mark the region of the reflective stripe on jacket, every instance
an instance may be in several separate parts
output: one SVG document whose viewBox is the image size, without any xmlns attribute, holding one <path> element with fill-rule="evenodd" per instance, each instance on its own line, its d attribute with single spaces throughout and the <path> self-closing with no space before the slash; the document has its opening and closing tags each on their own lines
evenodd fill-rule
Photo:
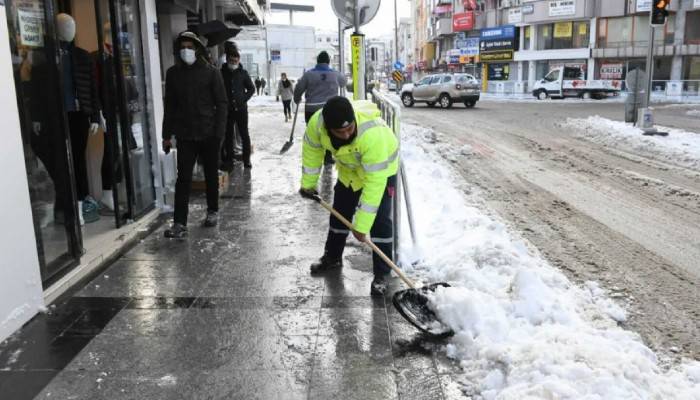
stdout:
<svg viewBox="0 0 700 400">
<path fill-rule="evenodd" d="M 316 188 L 324 159 L 325 150 L 330 151 L 334 156 L 340 182 L 355 191 L 362 190 L 358 209 L 355 215 L 354 229 L 361 233 L 368 233 L 372 226 L 386 187 L 387 178 L 397 173 L 399 162 L 399 143 L 394 133 L 381 118 L 380 110 L 371 101 L 354 101 L 353 105 L 357 127 L 357 135 L 351 143 L 336 150 L 331 143 L 329 134 L 324 125 L 321 111 L 316 112 L 307 125 L 302 152 L 302 189 Z"/>
</svg>

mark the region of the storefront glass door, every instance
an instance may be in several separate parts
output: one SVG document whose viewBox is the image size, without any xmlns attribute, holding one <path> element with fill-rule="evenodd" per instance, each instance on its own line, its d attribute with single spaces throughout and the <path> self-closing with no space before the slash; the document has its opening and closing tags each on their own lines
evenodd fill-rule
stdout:
<svg viewBox="0 0 700 400">
<path fill-rule="evenodd" d="M 62 101 L 59 70 L 55 61 L 60 55 L 55 41 L 52 3 L 41 0 L 8 0 L 6 5 L 17 100 L 21 123 L 28 182 L 42 276 L 45 284 L 72 265 L 76 264 L 81 252 L 81 234 L 76 222 L 77 205 L 75 184 L 71 178 L 74 169 L 70 148 L 70 139 L 67 134 L 65 114 Z"/>
</svg>

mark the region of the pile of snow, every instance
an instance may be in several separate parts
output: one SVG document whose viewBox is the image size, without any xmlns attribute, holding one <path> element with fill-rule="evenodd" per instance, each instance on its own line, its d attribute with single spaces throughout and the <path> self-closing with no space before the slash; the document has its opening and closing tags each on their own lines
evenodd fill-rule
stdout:
<svg viewBox="0 0 700 400">
<path fill-rule="evenodd" d="M 448 282 L 452 287 L 438 289 L 430 303 L 439 316 L 455 333 L 445 348 L 448 356 L 459 361 L 464 373 L 462 389 L 467 395 L 485 399 L 621 399 L 625 398 L 700 399 L 700 362 L 689 360 L 666 371 L 662 369 L 655 354 L 644 345 L 637 334 L 620 328 L 617 323 L 626 319 L 624 310 L 612 301 L 596 283 L 590 281 L 583 287 L 575 286 L 559 271 L 551 266 L 523 241 L 512 237 L 505 225 L 481 210 L 480 200 L 474 196 L 466 197 L 460 190 L 460 185 L 435 146 L 425 139 L 435 136 L 425 129 L 405 124 L 402 154 L 411 190 L 412 203 L 422 207 L 413 209 L 419 247 L 411 247 L 410 239 L 404 241 L 400 256 L 404 265 L 416 262 L 416 268 L 407 267 L 413 276 L 425 282 Z"/>
<path fill-rule="evenodd" d="M 642 130 L 626 123 L 596 116 L 585 119 L 578 119 L 568 118 L 564 125 L 581 131 L 581 137 L 603 145 L 654 155 L 672 163 L 695 169 L 700 169 L 700 134 L 662 127 L 656 127 L 660 131 L 668 132 L 669 136 L 644 136 Z"/>
</svg>

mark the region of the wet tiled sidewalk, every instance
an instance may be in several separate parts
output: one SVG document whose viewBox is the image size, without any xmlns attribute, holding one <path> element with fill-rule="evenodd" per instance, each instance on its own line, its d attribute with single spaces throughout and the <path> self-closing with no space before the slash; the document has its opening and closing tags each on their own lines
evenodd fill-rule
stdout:
<svg viewBox="0 0 700 400">
<path fill-rule="evenodd" d="M 343 269 L 322 277 L 310 277 L 307 266 L 322 253 L 328 216 L 318 205 L 298 197 L 300 136 L 288 155 L 277 155 L 291 125 L 283 123 L 281 110 L 265 108 L 251 110 L 251 131 L 255 148 L 252 171 L 243 171 L 238 163 L 229 191 L 222 196 L 219 227 L 208 229 L 198 226 L 204 215 L 204 198 L 198 197 L 191 206 L 189 238 L 181 241 L 164 239 L 162 226 L 47 315 L 39 315 L 0 347 L 0 398 L 7 399 L 250 399 L 426 399 L 463 398 L 458 388 L 461 370 L 444 357 L 443 342 L 431 342 L 409 325 L 394 311 L 390 298 L 370 298 L 371 254 L 353 240 L 349 240 Z M 335 178 L 327 171 L 322 178 L 322 192 L 329 200 Z M 395 279 L 392 290 L 401 286 Z"/>
</svg>

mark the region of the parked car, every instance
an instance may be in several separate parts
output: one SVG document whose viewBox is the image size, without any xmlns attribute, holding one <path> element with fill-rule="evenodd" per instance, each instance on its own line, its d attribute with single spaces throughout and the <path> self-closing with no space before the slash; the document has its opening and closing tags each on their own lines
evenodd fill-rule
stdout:
<svg viewBox="0 0 700 400">
<path fill-rule="evenodd" d="M 391 79 L 387 81 L 387 89 L 390 91 L 396 91 L 397 87 L 396 81 L 395 81 L 392 79 Z"/>
<path fill-rule="evenodd" d="M 402 87 L 401 94 L 401 98 L 402 102 L 405 107 L 411 107 L 417 102 L 425 102 L 430 108 L 438 104 L 442 108 L 450 108 L 454 102 L 461 102 L 468 108 L 474 107 L 480 98 L 480 86 L 477 80 L 471 74 L 457 73 L 442 73 L 440 74 L 428 75 L 415 84 L 406 84 Z"/>
</svg>

